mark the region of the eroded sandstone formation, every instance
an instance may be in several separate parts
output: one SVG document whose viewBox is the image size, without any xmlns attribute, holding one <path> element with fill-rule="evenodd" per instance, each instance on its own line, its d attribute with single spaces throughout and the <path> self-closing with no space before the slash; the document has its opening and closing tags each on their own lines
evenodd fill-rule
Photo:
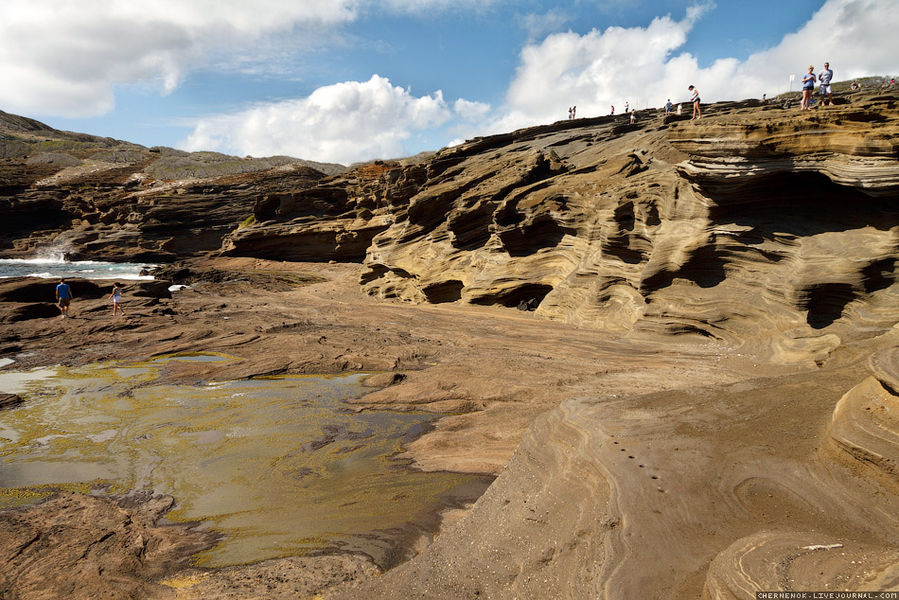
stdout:
<svg viewBox="0 0 899 600">
<path fill-rule="evenodd" d="M 414 302 L 496 304 L 534 310 L 544 317 L 592 327 L 643 334 L 694 334 L 787 361 L 824 361 L 839 344 L 883 330 L 894 323 L 896 255 L 899 248 L 899 160 L 895 134 L 899 115 L 894 94 L 844 97 L 839 106 L 804 114 L 753 101 L 715 104 L 700 123 L 644 111 L 634 126 L 609 117 L 564 122 L 476 140 L 443 151 L 421 164 L 382 163 L 255 205 L 256 224 L 234 233 L 225 242 L 226 253 L 270 258 L 364 260 L 361 283 L 368 294 Z"/>
</svg>

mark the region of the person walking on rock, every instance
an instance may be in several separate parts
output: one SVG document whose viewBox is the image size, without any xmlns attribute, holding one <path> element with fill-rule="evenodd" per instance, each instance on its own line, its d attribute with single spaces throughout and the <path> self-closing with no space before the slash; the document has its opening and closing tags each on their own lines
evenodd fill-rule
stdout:
<svg viewBox="0 0 899 600">
<path fill-rule="evenodd" d="M 811 110 L 811 99 L 816 79 L 814 72 L 814 66 L 809 65 L 807 74 L 802 79 L 802 93 L 801 110 Z"/>
<path fill-rule="evenodd" d="M 829 67 L 829 62 L 825 62 L 823 71 L 820 74 L 818 79 L 820 84 L 819 91 L 821 98 L 821 105 L 824 105 L 825 96 L 826 94 L 829 106 L 833 106 L 832 92 L 831 83 L 833 75 L 833 71 Z"/>
<path fill-rule="evenodd" d="M 665 114 L 666 116 L 670 114 L 672 110 L 672 104 L 670 98 L 666 101 L 665 108 Z"/>
<path fill-rule="evenodd" d="M 692 84 L 688 88 L 692 93 L 690 100 L 693 106 L 693 114 L 691 120 L 701 119 L 700 96 L 698 90 Z"/>
<path fill-rule="evenodd" d="M 120 306 L 121 298 L 121 286 L 118 282 L 114 283 L 114 284 L 110 299 L 113 305 L 112 316 L 116 315 L 119 310 L 123 316 L 125 316 L 124 309 Z"/>
<path fill-rule="evenodd" d="M 60 311 L 60 318 L 63 319 L 67 317 L 73 295 L 70 286 L 65 282 L 64 278 L 60 278 L 55 290 L 57 304 Z"/>
</svg>

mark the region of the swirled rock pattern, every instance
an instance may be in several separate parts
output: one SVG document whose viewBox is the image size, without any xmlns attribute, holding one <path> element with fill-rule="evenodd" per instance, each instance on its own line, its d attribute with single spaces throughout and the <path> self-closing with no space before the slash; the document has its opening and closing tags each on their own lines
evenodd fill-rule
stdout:
<svg viewBox="0 0 899 600">
<path fill-rule="evenodd" d="M 842 344 L 882 332 L 896 322 L 896 259 L 899 252 L 899 174 L 896 94 L 841 97 L 841 105 L 804 114 L 753 101 L 714 104 L 700 123 L 644 111 L 634 126 L 612 117 L 568 121 L 474 140 L 417 161 L 374 163 L 306 188 L 264 198 L 255 204 L 256 223 L 225 238 L 226 253 L 277 259 L 365 260 L 360 283 L 370 296 L 421 303 L 499 304 L 533 310 L 546 318 L 640 335 L 693 334 L 769 355 L 782 362 L 822 363 Z"/>
<path fill-rule="evenodd" d="M 623 126 L 608 118 L 537 128 L 475 141 L 439 153 L 430 163 L 428 180 L 406 205 L 395 210 L 394 224 L 374 238 L 366 257 L 362 283 L 369 294 L 421 302 L 463 302 L 528 307 L 547 317 L 585 325 L 643 333 L 698 334 L 730 343 L 764 347 L 780 361 L 822 361 L 844 341 L 875 329 L 884 330 L 896 322 L 895 303 L 899 178 L 895 97 L 875 97 L 808 116 L 751 103 L 716 104 L 701 123 L 645 117 L 636 126 Z"/>
<path fill-rule="evenodd" d="M 836 450 L 837 456 L 858 468 L 862 467 L 873 477 L 882 477 L 899 484 L 899 394 L 896 384 L 899 379 L 899 348 L 891 348 L 873 354 L 869 360 L 869 369 L 872 375 L 841 398 L 834 411 L 833 419 L 828 432 L 832 449 Z"/>
<path fill-rule="evenodd" d="M 162 526 L 155 523 L 175 503 L 171 497 L 142 495 L 112 499 L 62 492 L 42 505 L 17 512 L 9 511 L 0 512 L 3 533 L 0 537 L 0 557 L 3 567 L 0 577 L 0 596 L 19 600 L 63 598 L 77 592 L 81 597 L 87 589 L 93 598 L 127 598 L 144 597 L 162 588 L 151 580 L 186 562 L 189 555 L 210 546 L 215 540 L 215 535 L 182 526 Z"/>
<path fill-rule="evenodd" d="M 786 590 L 807 591 L 872 591 L 895 590 L 899 585 L 899 551 L 894 547 L 881 547 L 854 541 L 849 541 L 807 533 L 758 534 L 739 540 L 718 555 L 712 563 L 702 598 L 711 600 L 755 600 L 757 592 Z"/>
<path fill-rule="evenodd" d="M 357 599 L 393 595 L 411 598 L 665 598 L 750 599 L 763 590 L 890 590 L 899 586 L 895 540 L 899 526 L 899 478 L 856 452 L 841 461 L 828 447 L 835 434 L 829 423 L 845 420 L 841 393 L 861 374 L 854 368 L 793 375 L 705 388 L 657 393 L 620 400 L 604 397 L 571 399 L 535 420 L 509 464 L 468 515 L 414 559 L 379 578 L 332 595 Z M 870 452 L 873 445 L 859 435 L 844 434 L 843 438 Z M 883 434 L 877 452 L 894 456 L 897 448 Z M 847 394 L 869 395 L 864 383 Z"/>
</svg>

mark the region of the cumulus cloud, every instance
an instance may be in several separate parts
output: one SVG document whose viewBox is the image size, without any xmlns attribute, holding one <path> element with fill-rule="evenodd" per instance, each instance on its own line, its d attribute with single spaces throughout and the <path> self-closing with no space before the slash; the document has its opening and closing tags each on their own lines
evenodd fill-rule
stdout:
<svg viewBox="0 0 899 600">
<path fill-rule="evenodd" d="M 669 16 L 658 17 L 645 27 L 610 27 L 602 31 L 594 30 L 582 35 L 569 32 L 550 35 L 540 42 L 525 46 L 520 55 L 520 63 L 508 90 L 502 117 L 484 126 L 488 131 L 499 131 L 563 119 L 568 106 L 577 104 L 579 116 L 608 114 L 612 104 L 620 112 L 625 101 L 638 108 L 662 106 L 668 97 L 678 103 L 688 98 L 687 85 L 696 84 L 704 101 L 770 96 L 787 91 L 789 73 L 801 74 L 811 62 L 818 68 L 828 59 L 837 81 L 866 75 L 895 73 L 899 68 L 899 23 L 893 0 L 828 0 L 802 28 L 784 37 L 777 46 L 752 55 L 744 61 L 725 57 L 702 69 L 692 54 L 675 52 L 685 43 L 695 21 L 714 5 L 700 4 L 690 8 L 683 19 L 676 20 Z"/>
<path fill-rule="evenodd" d="M 15 112 L 53 114 L 72 117 L 101 115 L 114 107 L 114 85 L 141 82 L 154 82 L 162 93 L 168 93 L 179 84 L 186 70 L 215 51 L 245 45 L 261 36 L 301 26 L 335 25 L 356 18 L 355 2 L 351 0 L 256 0 L 252 2 L 237 0 L 160 0 L 146 1 L 124 0 L 41 0 L 4 0 L 0 5 L 0 77 L 0 105 Z"/>
<path fill-rule="evenodd" d="M 408 90 L 392 85 L 388 79 L 375 75 L 365 82 L 350 81 L 318 88 L 308 97 L 258 105 L 236 113 L 208 117 L 198 122 L 193 132 L 182 146 L 188 150 L 218 150 L 229 154 L 264 156 L 283 154 L 313 160 L 346 164 L 376 157 L 390 158 L 405 155 L 404 141 L 416 132 L 440 126 L 450 118 L 451 112 L 439 91 L 427 96 L 415 97 Z"/>
<path fill-rule="evenodd" d="M 482 119 L 487 116 L 491 108 L 489 104 L 480 102 L 472 101 L 460 98 L 455 101 L 453 105 L 453 109 L 456 115 L 463 120 L 468 121 L 474 121 Z"/>
<path fill-rule="evenodd" d="M 116 84 L 149 84 L 164 95 L 177 87 L 189 70 L 212 63 L 251 72 L 269 67 L 266 58 L 277 54 L 276 49 L 357 19 L 363 10 L 420 13 L 438 10 L 478 10 L 491 4 L 492 0 L 395 0 L 383 3 L 372 0 L 213 0 L 61 0 L 1 0 L 0 13 L 0 107 L 11 112 L 76 117 L 98 116 L 114 109 Z M 286 35 L 301 28 L 305 36 Z"/>
</svg>

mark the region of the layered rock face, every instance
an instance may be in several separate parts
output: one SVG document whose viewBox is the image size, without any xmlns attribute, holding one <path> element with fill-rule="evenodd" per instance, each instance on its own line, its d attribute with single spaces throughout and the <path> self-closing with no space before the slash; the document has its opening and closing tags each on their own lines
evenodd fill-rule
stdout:
<svg viewBox="0 0 899 600">
<path fill-rule="evenodd" d="M 74 258 L 169 260 L 219 248 L 226 254 L 283 260 L 364 262 L 361 284 L 369 295 L 415 302 L 497 304 L 533 310 L 546 318 L 640 335 L 698 335 L 786 361 L 823 361 L 839 344 L 883 330 L 895 321 L 895 266 L 899 228 L 896 96 L 867 94 L 840 98 L 841 105 L 810 113 L 752 102 L 715 104 L 698 123 L 645 110 L 634 126 L 617 117 L 574 120 L 476 140 L 415 160 L 370 163 L 341 175 L 325 164 L 319 172 L 298 164 L 224 166 L 222 155 L 154 149 L 41 129 L 38 123 L 6 117 L 6 128 L 19 128 L 2 142 L 8 171 L 3 190 L 7 219 L 0 227 L 9 255 L 29 253 L 42 246 L 67 249 Z M 264 168 L 261 172 L 214 177 L 215 170 Z M 196 175 L 193 179 L 152 179 L 152 174 Z"/>
<path fill-rule="evenodd" d="M 362 283 L 369 294 L 421 302 L 457 301 L 533 308 L 548 318 L 609 329 L 680 334 L 693 333 L 736 344 L 768 331 L 779 331 L 771 349 L 780 359 L 822 358 L 843 340 L 859 330 L 887 328 L 895 322 L 895 266 L 899 220 L 895 98 L 882 96 L 808 115 L 764 105 L 715 104 L 701 122 L 667 122 L 645 114 L 635 126 L 621 125 L 608 118 L 560 124 L 475 141 L 441 152 L 428 166 L 428 180 L 407 204 L 394 210 L 393 225 L 375 237 L 366 257 Z"/>
<path fill-rule="evenodd" d="M 118 261 L 167 261 L 219 249 L 223 238 L 252 214 L 252 207 L 261 195 L 305 187 L 334 172 L 343 171 L 342 167 L 287 158 L 245 159 L 207 152 L 189 153 L 167 148 L 149 148 L 108 138 L 57 131 L 37 121 L 0 112 L 0 214 L 0 253 L 5 256 L 28 256 L 44 253 L 64 254 L 73 259 L 94 259 Z"/>
<path fill-rule="evenodd" d="M 363 259 L 375 236 L 388 228 L 394 221 L 393 209 L 407 205 L 410 198 L 427 179 L 427 171 L 413 161 L 405 168 L 379 161 L 356 169 L 346 176 L 325 180 L 316 185 L 261 197 L 252 208 L 255 224 L 233 232 L 223 242 L 223 252 L 228 255 L 245 255 L 279 260 L 310 261 L 333 260 L 359 262 Z"/>
<path fill-rule="evenodd" d="M 257 224 L 227 237 L 224 250 L 231 254 L 302 260 L 365 260 L 361 282 L 368 295 L 414 302 L 496 304 L 534 310 L 544 317 L 586 326 L 642 334 L 695 334 L 773 356 L 779 361 L 823 361 L 840 343 L 890 327 L 895 321 L 895 264 L 899 242 L 899 174 L 896 95 L 840 97 L 840 105 L 807 114 L 753 101 L 713 104 L 697 122 L 644 110 L 634 126 L 618 116 L 576 120 L 470 141 L 417 164 L 379 163 L 258 204 L 255 209 Z"/>
</svg>

